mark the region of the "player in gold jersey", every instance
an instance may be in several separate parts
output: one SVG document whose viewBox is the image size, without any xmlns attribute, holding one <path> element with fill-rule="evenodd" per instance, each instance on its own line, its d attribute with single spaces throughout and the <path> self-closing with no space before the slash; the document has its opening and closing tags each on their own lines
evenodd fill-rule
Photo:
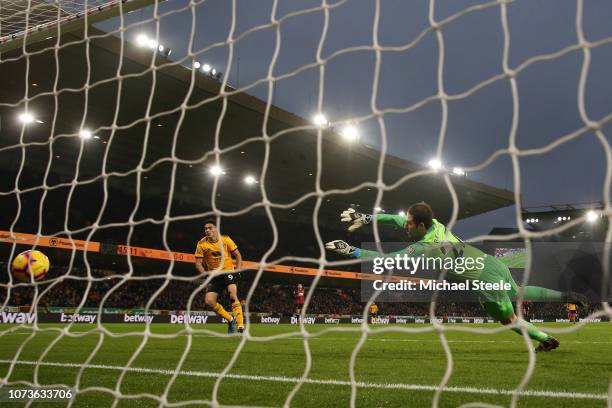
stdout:
<svg viewBox="0 0 612 408">
<path fill-rule="evenodd" d="M 219 234 L 214 220 L 206 220 L 204 227 L 205 236 L 197 244 L 195 254 L 196 261 L 195 265 L 197 270 L 202 274 L 219 270 L 228 272 L 211 279 L 206 288 L 205 303 L 219 316 L 228 321 L 228 333 L 235 333 L 236 327 L 241 334 L 244 330 L 244 322 L 241 303 L 238 299 L 237 288 L 237 282 L 239 275 L 232 272 L 235 270 L 233 260 L 236 260 L 236 269 L 241 270 L 242 258 L 237 246 L 229 236 Z M 226 288 L 231 300 L 233 316 L 229 314 L 217 300 L 219 294 Z"/>
</svg>

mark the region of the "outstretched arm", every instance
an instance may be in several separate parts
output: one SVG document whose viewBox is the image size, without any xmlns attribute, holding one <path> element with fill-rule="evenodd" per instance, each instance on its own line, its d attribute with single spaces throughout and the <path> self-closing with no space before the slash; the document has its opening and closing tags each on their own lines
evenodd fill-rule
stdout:
<svg viewBox="0 0 612 408">
<path fill-rule="evenodd" d="M 406 216 L 379 213 L 374 215 L 361 213 L 357 211 L 353 208 L 349 208 L 341 213 L 341 221 L 349 224 L 348 229 L 351 232 L 367 224 L 370 224 L 374 219 L 377 223 L 388 225 L 390 224 L 403 229 L 406 221 Z"/>
<path fill-rule="evenodd" d="M 397 226 L 399 228 L 404 228 L 406 221 L 406 217 L 401 215 L 385 214 L 380 213 L 375 215 L 376 222 L 387 225 L 390 224 Z"/>
<path fill-rule="evenodd" d="M 344 241 L 342 240 L 334 240 L 325 244 L 326 249 L 337 253 L 343 255 L 355 258 L 366 259 L 381 257 L 393 257 L 396 255 L 407 255 L 411 257 L 415 257 L 425 253 L 426 249 L 425 245 L 417 242 L 409 246 L 402 250 L 384 254 L 376 251 L 368 250 L 352 246 Z"/>
</svg>

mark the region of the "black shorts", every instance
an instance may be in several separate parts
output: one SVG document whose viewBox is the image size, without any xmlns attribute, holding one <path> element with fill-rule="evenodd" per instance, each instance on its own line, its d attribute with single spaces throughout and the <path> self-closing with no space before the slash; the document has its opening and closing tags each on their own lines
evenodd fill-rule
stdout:
<svg viewBox="0 0 612 408">
<path fill-rule="evenodd" d="M 218 276 L 214 278 L 209 282 L 205 292 L 210 292 L 221 293 L 227 286 L 231 284 L 235 284 L 239 281 L 240 275 L 239 273 L 234 273 L 230 274 L 226 274 Z"/>
</svg>

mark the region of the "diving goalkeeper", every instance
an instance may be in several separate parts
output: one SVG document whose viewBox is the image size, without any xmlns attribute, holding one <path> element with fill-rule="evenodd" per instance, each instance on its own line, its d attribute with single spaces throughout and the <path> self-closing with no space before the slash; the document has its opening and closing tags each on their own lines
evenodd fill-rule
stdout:
<svg viewBox="0 0 612 408">
<path fill-rule="evenodd" d="M 455 280 L 475 280 L 494 283 L 503 280 L 511 285 L 511 291 L 478 291 L 478 296 L 482 306 L 488 314 L 505 325 L 517 323 L 517 318 L 511 300 L 518 293 L 518 287 L 506 265 L 493 256 L 487 256 L 480 250 L 464 243 L 452 233 L 446 231 L 446 227 L 435 219 L 431 207 L 426 203 L 422 202 L 413 205 L 408 209 L 406 216 L 382 214 L 371 215 L 362 214 L 350 208 L 341 214 L 341 221 L 349 223 L 348 231 L 353 231 L 375 220 L 381 224 L 391 224 L 404 229 L 413 243 L 399 253 L 412 257 L 425 256 L 434 258 L 480 257 L 484 258 L 484 268 L 468 270 L 460 274 L 453 271 L 448 271 L 449 278 Z M 524 291 L 524 300 L 554 301 L 584 304 L 585 296 L 571 292 L 562 292 L 534 286 L 525 286 Z M 346 256 L 364 259 L 386 256 L 376 252 L 354 247 L 341 240 L 336 240 L 326 243 L 327 249 Z M 532 324 L 523 320 L 520 324 L 525 327 L 530 338 L 539 342 L 536 352 L 548 352 L 560 346 L 558 340 L 540 330 Z M 520 327 L 515 327 L 511 330 L 521 334 Z M 391 256 L 398 253 L 385 254 Z"/>
</svg>

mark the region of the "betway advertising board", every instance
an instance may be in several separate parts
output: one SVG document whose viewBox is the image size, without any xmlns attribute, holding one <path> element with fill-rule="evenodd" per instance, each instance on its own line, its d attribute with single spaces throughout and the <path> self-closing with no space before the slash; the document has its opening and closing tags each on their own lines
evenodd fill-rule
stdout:
<svg viewBox="0 0 612 408">
<path fill-rule="evenodd" d="M 214 323 L 226 323 L 219 317 L 200 314 L 178 314 L 162 315 L 140 314 L 108 314 L 80 313 L 31 313 L 2 311 L 0 315 L 0 324 L 25 324 L 44 323 L 77 324 L 119 323 L 128 324 L 153 324 L 160 323 L 182 325 L 188 324 L 193 325 L 200 325 Z M 250 323 L 254 324 L 277 325 L 282 324 L 299 325 L 326 324 L 330 325 L 345 324 L 363 324 L 364 320 L 362 316 L 342 317 L 308 316 L 300 317 L 252 316 Z M 436 319 L 413 317 L 390 317 L 380 316 L 367 319 L 368 323 L 377 325 L 400 324 L 429 324 L 433 322 L 440 323 L 473 323 L 477 324 L 488 323 L 495 323 L 494 319 L 479 317 L 452 317 Z M 530 319 L 532 323 L 553 322 L 565 322 L 565 319 Z M 596 318 L 592 319 L 578 319 L 588 323 L 608 322 L 607 318 Z"/>
</svg>

